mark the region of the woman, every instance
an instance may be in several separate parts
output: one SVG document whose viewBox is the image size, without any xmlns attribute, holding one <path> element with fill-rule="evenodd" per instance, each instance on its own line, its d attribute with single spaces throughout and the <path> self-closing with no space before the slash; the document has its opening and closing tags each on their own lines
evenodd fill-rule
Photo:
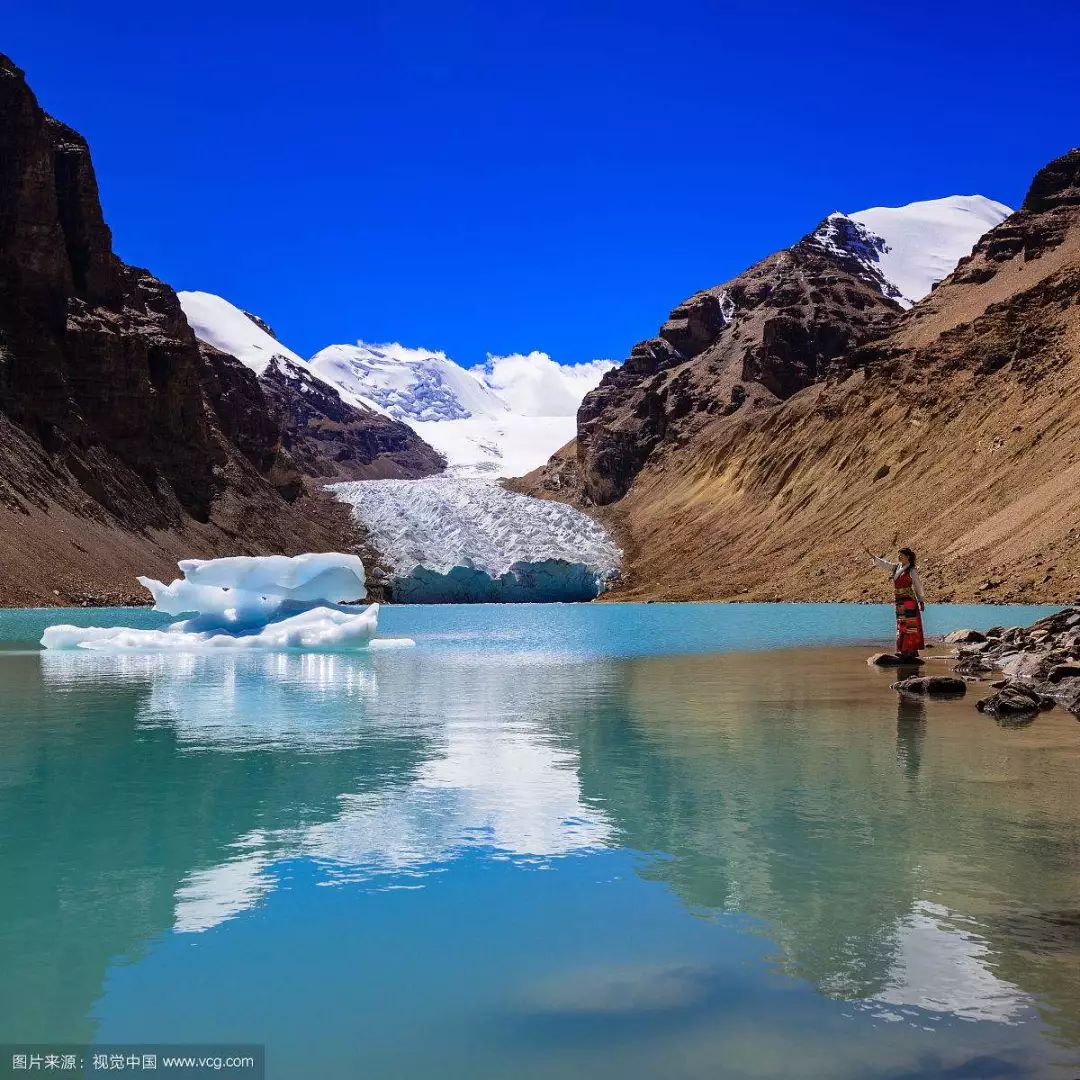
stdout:
<svg viewBox="0 0 1080 1080">
<path fill-rule="evenodd" d="M 907 659 L 917 657 L 920 649 L 925 646 L 921 614 L 925 607 L 922 585 L 915 568 L 916 556 L 913 550 L 904 546 L 898 550 L 898 562 L 894 563 L 874 555 L 869 548 L 865 548 L 867 554 L 877 566 L 890 572 L 894 586 L 896 618 L 896 650 L 901 657 Z"/>
</svg>

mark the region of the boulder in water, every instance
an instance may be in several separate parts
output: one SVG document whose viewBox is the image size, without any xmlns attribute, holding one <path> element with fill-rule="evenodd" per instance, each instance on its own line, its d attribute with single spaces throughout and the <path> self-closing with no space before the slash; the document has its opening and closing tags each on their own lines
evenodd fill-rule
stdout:
<svg viewBox="0 0 1080 1080">
<path fill-rule="evenodd" d="M 963 679 L 953 676 L 915 676 L 904 679 L 892 684 L 892 688 L 900 693 L 936 697 L 955 697 L 962 696 L 966 693 L 967 685 Z"/>
<path fill-rule="evenodd" d="M 1055 684 L 1059 683 L 1066 679 L 1080 678 L 1080 663 L 1076 662 L 1066 662 L 1055 665 L 1047 674 L 1048 681 Z"/>
<path fill-rule="evenodd" d="M 967 644 L 982 643 L 987 641 L 987 635 L 975 629 L 958 629 L 946 635 L 943 641 L 947 644 Z"/>
<path fill-rule="evenodd" d="M 878 653 L 869 657 L 867 661 L 868 665 L 882 667 L 896 667 L 919 666 L 925 663 L 921 657 L 905 657 L 895 653 Z"/>
<path fill-rule="evenodd" d="M 976 707 L 982 712 L 997 716 L 1010 716 L 1031 714 L 1054 707 L 1053 699 L 1041 694 L 1033 687 L 1012 680 L 996 693 L 978 702 Z"/>
</svg>

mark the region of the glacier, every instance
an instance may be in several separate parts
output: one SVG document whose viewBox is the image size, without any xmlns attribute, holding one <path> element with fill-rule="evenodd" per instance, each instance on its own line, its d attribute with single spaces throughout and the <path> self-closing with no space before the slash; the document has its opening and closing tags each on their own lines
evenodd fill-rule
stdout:
<svg viewBox="0 0 1080 1080">
<path fill-rule="evenodd" d="M 376 639 L 379 604 L 358 608 L 347 603 L 366 597 L 364 564 L 355 554 L 313 553 L 294 556 L 229 557 L 210 560 L 182 560 L 178 565 L 183 576 L 167 584 L 145 577 L 137 578 L 154 599 L 154 610 L 172 616 L 190 616 L 158 630 L 120 627 L 78 627 L 64 624 L 47 627 L 40 642 L 44 648 L 53 650 L 76 649 L 112 652 L 137 651 L 186 651 L 211 649 L 322 650 L 401 647 L 414 644 L 408 639 Z"/>
<path fill-rule="evenodd" d="M 617 573 L 621 551 L 600 523 L 567 505 L 515 493 L 484 479 L 446 475 L 419 480 L 360 481 L 330 485 L 328 490 L 351 507 L 354 516 L 386 559 L 392 600 L 408 603 L 575 602 L 591 600 L 603 592 Z"/>
</svg>

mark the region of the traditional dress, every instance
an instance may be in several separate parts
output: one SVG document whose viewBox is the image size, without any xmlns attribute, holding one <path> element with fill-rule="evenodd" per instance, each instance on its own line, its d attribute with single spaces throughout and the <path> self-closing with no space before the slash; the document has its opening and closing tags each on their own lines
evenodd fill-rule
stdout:
<svg viewBox="0 0 1080 1080">
<path fill-rule="evenodd" d="M 925 646 L 920 607 L 921 597 L 921 589 L 916 589 L 916 578 L 913 569 L 901 568 L 900 573 L 893 578 L 895 597 L 896 625 L 896 651 L 904 655 L 916 653 Z"/>
<path fill-rule="evenodd" d="M 896 651 L 902 654 L 913 654 L 925 647 L 921 610 L 924 601 L 922 587 L 915 568 L 892 563 L 871 555 L 876 565 L 890 572 L 894 585 L 896 621 Z"/>
</svg>

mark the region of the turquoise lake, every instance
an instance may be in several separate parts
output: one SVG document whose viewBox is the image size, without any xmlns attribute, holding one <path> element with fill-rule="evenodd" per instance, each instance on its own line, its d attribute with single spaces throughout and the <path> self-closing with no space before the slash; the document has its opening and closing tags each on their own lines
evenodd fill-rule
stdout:
<svg viewBox="0 0 1080 1080">
<path fill-rule="evenodd" d="M 973 709 L 981 687 L 962 700 L 911 705 L 889 689 L 891 674 L 865 665 L 867 652 L 891 645 L 892 609 L 884 605 L 600 605 L 384 607 L 379 634 L 415 638 L 416 649 L 354 654 L 254 653 L 98 655 L 39 651 L 35 642 L 49 623 L 154 626 L 163 620 L 145 610 L 0 612 L 0 1043 L 262 1043 L 270 1078 L 817 1078 L 837 1080 L 1080 1076 L 1080 723 L 1058 709 L 1021 726 L 1000 724 Z M 1047 608 L 931 606 L 927 631 L 1031 622 Z"/>
</svg>

